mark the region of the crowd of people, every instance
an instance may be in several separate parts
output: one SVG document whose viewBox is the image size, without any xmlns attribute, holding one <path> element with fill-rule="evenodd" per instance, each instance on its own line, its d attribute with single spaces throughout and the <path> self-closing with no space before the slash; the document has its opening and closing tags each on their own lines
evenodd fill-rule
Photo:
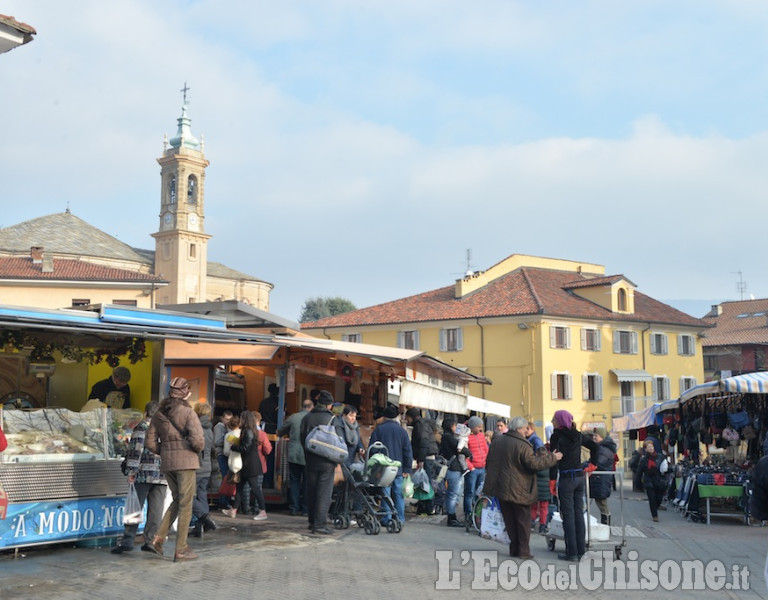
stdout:
<svg viewBox="0 0 768 600">
<path fill-rule="evenodd" d="M 330 391 L 314 389 L 298 410 L 279 425 L 272 423 L 279 389 L 273 385 L 261 406 L 270 416 L 269 423 L 260 412 L 246 410 L 237 415 L 225 410 L 214 426 L 208 402 L 189 403 L 189 383 L 179 376 L 170 382 L 168 398 L 147 404 L 144 418 L 133 430 L 124 469 L 142 505 L 147 504 L 143 550 L 160 554 L 172 524 L 178 517 L 178 526 L 174 560 L 190 560 L 198 557 L 187 544 L 188 535 L 199 538 L 218 527 L 211 517 L 209 482 L 216 467 L 223 479 L 217 505 L 228 518 L 250 513 L 257 522 L 268 519 L 262 486 L 273 446 L 265 429 L 272 424 L 278 437 L 286 437 L 289 474 L 288 510 L 291 516 L 306 516 L 309 531 L 318 535 L 333 534 L 327 523 L 339 470 L 338 461 L 314 452 L 307 444 L 308 435 L 322 425 L 335 432 L 346 453 L 342 460 L 348 467 L 364 462 L 368 454 L 357 420 L 357 407 L 336 403 Z M 378 413 L 368 444 L 374 449 L 384 448 L 390 459 L 397 462 L 397 474 L 381 492 L 391 499 L 389 513 L 381 516 L 382 525 L 392 518 L 405 523 L 406 489 L 413 489 L 409 479 L 418 473 L 422 493 L 414 505 L 419 515 L 445 514 L 448 527 L 463 527 L 480 493 L 497 498 L 510 543 L 510 556 L 530 558 L 530 532 L 546 533 L 551 514 L 550 501 L 556 500 L 563 525 L 566 552 L 557 556 L 565 561 L 578 561 L 585 552 L 585 475 L 590 470 L 609 471 L 614 469 L 616 444 L 601 427 L 586 435 L 578 429 L 569 411 L 556 411 L 546 443 L 536 432 L 535 424 L 521 417 L 496 419 L 495 428 L 485 432 L 483 419 L 475 415 L 460 423 L 450 414 L 439 423 L 416 407 L 403 413 L 391 403 Z M 650 439 L 638 468 L 643 475 L 653 518 L 657 520 L 663 462 Z M 611 524 L 608 503 L 614 477 L 596 474 L 591 481 L 590 496 L 599 507 L 603 524 Z M 112 552 L 118 554 L 132 550 L 139 525 L 129 523 Z M 172 499 L 164 514 L 163 505 L 168 490 Z M 461 520 L 456 512 L 463 508 Z"/>
</svg>

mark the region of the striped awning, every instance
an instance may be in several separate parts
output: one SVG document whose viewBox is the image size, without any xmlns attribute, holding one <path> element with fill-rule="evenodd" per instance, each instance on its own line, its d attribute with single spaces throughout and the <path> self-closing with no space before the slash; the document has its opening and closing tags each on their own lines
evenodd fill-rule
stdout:
<svg viewBox="0 0 768 600">
<path fill-rule="evenodd" d="M 760 393 L 758 394 L 768 393 L 768 373 L 764 372 L 755 372 L 736 376 L 720 380 L 720 389 L 724 391 L 738 393 Z"/>
<path fill-rule="evenodd" d="M 646 371 L 642 369 L 612 369 L 612 371 L 620 382 L 647 382 L 652 380 L 652 376 Z"/>
<path fill-rule="evenodd" d="M 680 403 L 683 403 L 695 397 L 718 392 L 720 389 L 718 381 L 710 381 L 695 386 L 685 391 L 680 397 Z"/>
</svg>

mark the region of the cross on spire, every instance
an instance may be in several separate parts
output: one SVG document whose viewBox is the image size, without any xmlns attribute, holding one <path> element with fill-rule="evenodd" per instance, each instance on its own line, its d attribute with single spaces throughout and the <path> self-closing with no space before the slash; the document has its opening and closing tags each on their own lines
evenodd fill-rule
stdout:
<svg viewBox="0 0 768 600">
<path fill-rule="evenodd" d="M 186 103 L 187 97 L 187 92 L 190 91 L 191 88 L 189 88 L 186 81 L 185 80 L 184 86 L 180 91 L 184 92 L 183 93 L 183 99 L 184 103 Z"/>
</svg>

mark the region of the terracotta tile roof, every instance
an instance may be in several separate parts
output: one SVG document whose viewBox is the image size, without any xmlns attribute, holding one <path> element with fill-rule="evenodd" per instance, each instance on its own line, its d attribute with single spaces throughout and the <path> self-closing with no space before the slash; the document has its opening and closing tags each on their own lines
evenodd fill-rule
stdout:
<svg viewBox="0 0 768 600">
<path fill-rule="evenodd" d="M 43 272 L 43 264 L 33 262 L 31 257 L 0 257 L 0 280 L 16 279 L 25 280 L 50 280 L 124 282 L 148 283 L 153 282 L 165 282 L 163 278 L 152 275 L 129 270 L 107 267 L 79 260 L 65 259 L 52 259 L 53 268 L 52 272 Z"/>
<path fill-rule="evenodd" d="M 736 345 L 761 344 L 768 344 L 768 299 L 759 299 L 755 300 L 724 302 L 720 304 L 722 312 L 719 316 L 714 310 L 707 314 L 703 320 L 715 326 L 706 332 L 706 337 L 701 341 L 704 347 Z"/>
<path fill-rule="evenodd" d="M 31 34 L 33 35 L 37 33 L 35 29 L 31 26 L 25 23 L 18 21 L 12 16 L 4 15 L 0 14 L 0 24 L 6 25 L 24 34 Z"/>
<path fill-rule="evenodd" d="M 569 291 L 577 283 L 594 284 L 594 280 L 568 272 L 536 268 L 522 267 L 492 281 L 482 288 L 459 299 L 454 298 L 454 285 L 417 295 L 301 325 L 303 329 L 322 327 L 343 327 L 367 325 L 408 323 L 488 317 L 546 315 L 587 319 L 634 322 L 641 321 L 699 327 L 707 327 L 707 323 L 635 291 L 635 313 L 630 315 L 614 313 Z"/>
<path fill-rule="evenodd" d="M 572 289 L 607 285 L 611 285 L 622 280 L 626 280 L 634 286 L 635 284 L 622 275 L 610 275 L 612 276 L 596 277 L 584 279 L 584 278 L 564 284 L 564 289 Z"/>
</svg>

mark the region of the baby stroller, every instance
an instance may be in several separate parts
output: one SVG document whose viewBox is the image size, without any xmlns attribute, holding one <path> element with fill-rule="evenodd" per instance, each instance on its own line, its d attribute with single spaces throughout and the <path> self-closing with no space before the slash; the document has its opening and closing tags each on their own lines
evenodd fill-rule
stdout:
<svg viewBox="0 0 768 600">
<path fill-rule="evenodd" d="M 402 523 L 397 515 L 393 502 L 385 493 L 385 488 L 391 485 L 397 475 L 401 462 L 390 459 L 385 445 L 375 441 L 368 450 L 364 467 L 358 468 L 342 464 L 342 469 L 345 479 L 344 499 L 340 506 L 337 506 L 333 515 L 334 525 L 337 529 L 345 529 L 349 527 L 352 518 L 356 519 L 358 527 L 363 528 L 368 535 L 378 535 L 383 524 L 388 533 L 399 533 L 402 529 Z"/>
</svg>

